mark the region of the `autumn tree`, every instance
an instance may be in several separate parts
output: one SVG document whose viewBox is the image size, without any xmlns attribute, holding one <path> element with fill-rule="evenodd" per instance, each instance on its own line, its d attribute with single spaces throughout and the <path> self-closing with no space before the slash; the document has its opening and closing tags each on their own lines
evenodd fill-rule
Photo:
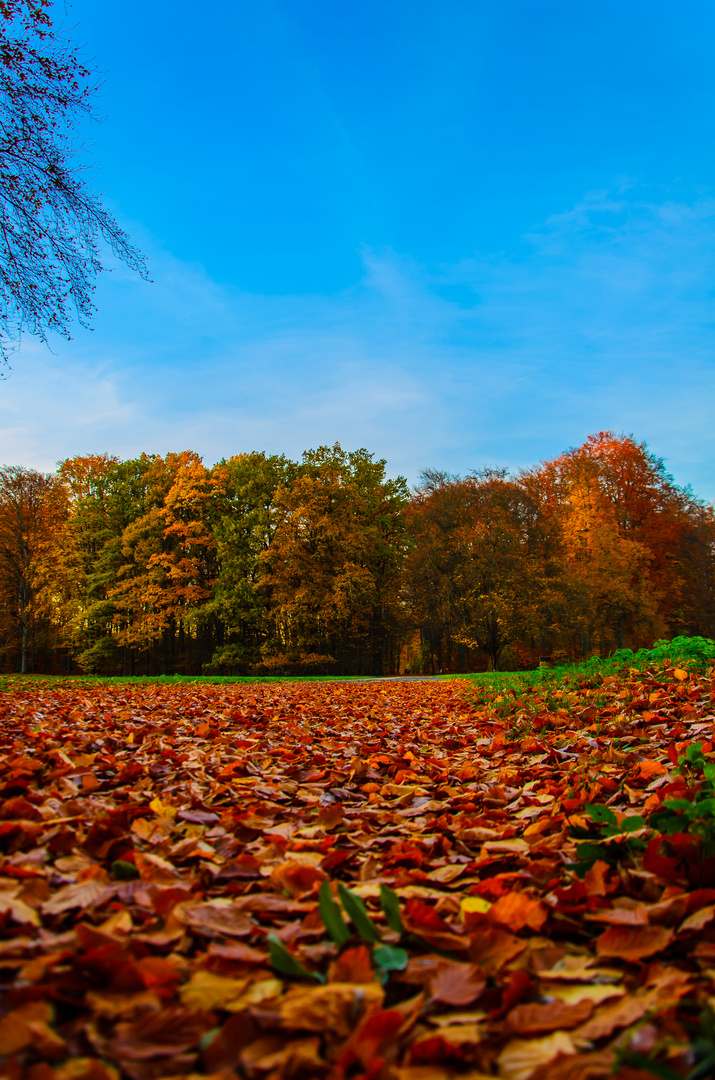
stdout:
<svg viewBox="0 0 715 1080">
<path fill-rule="evenodd" d="M 396 637 L 400 623 L 399 578 L 403 556 L 408 543 L 405 516 L 408 494 L 405 479 L 387 480 L 384 460 L 377 461 L 364 449 L 348 453 L 337 444 L 305 452 L 296 479 L 275 493 L 276 530 L 265 558 L 264 586 L 269 592 L 276 637 L 274 648 L 281 657 L 324 663 L 344 672 L 380 674 L 393 669 L 397 659 Z"/>
<path fill-rule="evenodd" d="M 564 618 L 578 638 L 581 653 L 588 656 L 597 641 L 601 646 L 647 643 L 660 633 L 709 632 L 712 627 L 713 597 L 713 511 L 676 484 L 661 460 L 633 438 L 602 431 L 589 437 L 583 444 L 523 474 L 522 481 L 529 490 L 540 492 L 543 515 L 560 536 L 561 562 L 569 593 Z"/>
<path fill-rule="evenodd" d="M 464 670 L 466 662 L 466 644 L 459 639 L 461 591 L 466 554 L 463 539 L 469 513 L 461 479 L 442 471 L 427 469 L 421 475 L 421 481 L 412 498 L 408 510 L 408 526 L 412 541 L 412 548 L 407 559 L 405 579 L 405 594 L 408 601 L 411 618 L 419 631 L 423 660 L 428 662 L 431 674 L 442 668 Z"/>
<path fill-rule="evenodd" d="M 132 671 L 132 656 L 124 644 L 120 647 L 118 634 L 125 628 L 126 619 L 113 593 L 123 566 L 122 539 L 126 528 L 144 513 L 147 487 L 146 476 L 155 458 L 145 455 L 123 462 L 108 454 L 79 456 L 65 460 L 59 464 L 58 475 L 68 492 L 69 512 L 64 528 L 56 539 L 59 551 L 57 589 L 62 601 L 59 610 L 62 640 L 83 669 L 94 671 Z"/>
<path fill-rule="evenodd" d="M 23 674 L 27 672 L 34 639 L 34 633 L 39 617 L 50 614 L 54 597 L 52 584 L 55 570 L 55 540 L 63 525 L 66 514 L 66 492 L 56 477 L 21 467 L 0 467 L 0 591 L 6 633 L 5 648 L 14 643 L 19 645 L 21 660 L 20 669 Z"/>
<path fill-rule="evenodd" d="M 621 648 L 630 643 L 653 639 L 664 629 L 658 617 L 658 603 L 648 578 L 648 571 L 651 555 L 646 546 L 619 529 L 615 509 L 603 496 L 598 484 L 587 474 L 571 480 L 567 504 L 564 510 L 562 531 L 565 584 L 569 603 L 567 622 L 577 629 L 581 642 L 581 655 L 588 656 L 595 638 L 603 644 L 613 641 Z"/>
<path fill-rule="evenodd" d="M 290 488 L 298 473 L 298 465 L 284 456 L 254 452 L 234 456 L 217 464 L 211 473 L 219 492 L 212 529 L 216 544 L 217 574 L 212 598 L 206 609 L 217 621 L 218 647 L 211 661 L 218 671 L 245 672 L 261 661 L 261 650 L 271 633 L 271 595 L 269 583 L 264 580 L 265 556 L 269 549 L 279 520 L 275 497 L 279 489 Z"/>
<path fill-rule="evenodd" d="M 532 634 L 539 623 L 545 585 L 543 569 L 535 543 L 535 512 L 527 492 L 505 470 L 484 468 L 463 479 L 430 473 L 415 494 L 411 519 L 416 545 L 410 560 L 409 576 L 413 607 L 429 639 L 431 663 L 434 667 L 433 650 L 447 630 L 452 641 L 486 653 L 493 671 L 498 669 L 505 648 Z"/>
<path fill-rule="evenodd" d="M 210 524 L 210 506 L 219 482 L 209 474 L 198 455 L 189 451 L 153 457 L 145 476 L 144 512 L 123 529 L 121 543 L 122 563 L 108 598 L 115 603 L 122 618 L 122 628 L 116 636 L 117 645 L 142 652 L 151 651 L 164 672 L 170 673 L 177 665 L 200 670 L 202 659 L 196 655 L 194 644 L 205 624 L 203 607 L 211 595 L 216 576 L 216 547 Z M 212 647 L 207 643 L 204 654 Z"/>
<path fill-rule="evenodd" d="M 45 340 L 50 330 L 68 336 L 73 311 L 81 325 L 87 325 L 93 311 L 92 296 L 96 275 L 103 269 L 100 247 L 106 243 L 116 257 L 145 276 L 143 258 L 82 178 L 77 137 L 80 125 L 89 114 L 94 87 L 91 74 L 81 63 L 77 50 L 53 27 L 48 0 L 2 0 L 0 10 L 0 352 L 4 360 L 24 329 Z"/>
</svg>

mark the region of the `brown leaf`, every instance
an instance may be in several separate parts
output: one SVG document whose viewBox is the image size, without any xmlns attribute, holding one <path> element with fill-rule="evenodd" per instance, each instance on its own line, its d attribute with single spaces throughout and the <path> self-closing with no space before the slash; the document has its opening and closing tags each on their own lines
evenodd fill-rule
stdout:
<svg viewBox="0 0 715 1080">
<path fill-rule="evenodd" d="M 74 884 L 70 884 L 56 891 L 51 899 L 41 905 L 42 915 L 53 915 L 77 908 L 84 910 L 91 910 L 102 905 L 112 898 L 116 891 L 116 887 L 96 878 L 92 878 Z"/>
<path fill-rule="evenodd" d="M 639 960 L 662 951 L 670 945 L 674 938 L 672 931 L 660 926 L 612 926 L 596 939 L 596 948 L 599 956 L 619 957 L 626 960 Z"/>
<path fill-rule="evenodd" d="M 321 808 L 318 814 L 317 820 L 320 826 L 328 832 L 338 827 L 344 819 L 345 813 L 341 803 L 335 802 Z"/>
<path fill-rule="evenodd" d="M 571 1032 L 571 1037 L 575 1045 L 586 1045 L 610 1035 L 615 1031 L 633 1024 L 645 1014 L 646 1002 L 630 995 L 599 1006 L 592 1017 L 585 1023 Z"/>
<path fill-rule="evenodd" d="M 199 930 L 238 937 L 250 934 L 254 928 L 252 920 L 235 904 L 229 899 L 220 898 L 212 901 L 193 903 L 182 903 L 175 906 L 173 914 L 177 921 Z"/>
<path fill-rule="evenodd" d="M 596 860 L 593 866 L 586 871 L 583 881 L 587 894 L 591 896 L 606 896 L 606 889 L 605 880 L 609 870 L 608 864 L 602 860 Z"/>
<path fill-rule="evenodd" d="M 84 998 L 89 1009 L 97 1016 L 112 1020 L 120 1018 L 133 1018 L 147 1012 L 159 1012 L 162 1006 L 161 1001 L 157 994 L 151 991 L 145 990 L 133 994 L 121 993 L 101 993 L 97 991 L 88 991 Z"/>
<path fill-rule="evenodd" d="M 118 1024 L 113 1037 L 106 1044 L 106 1050 L 110 1055 L 131 1061 L 139 1061 L 172 1056 L 186 1051 L 198 1045 L 201 1038 L 213 1025 L 214 1019 L 210 1013 L 195 1012 L 179 1007 L 172 1007 L 157 1013 L 149 1013 L 132 1022 Z"/>
<path fill-rule="evenodd" d="M 678 934 L 683 933 L 700 931 L 715 918 L 715 905 L 708 905 L 695 912 L 683 921 L 678 930 Z"/>
<path fill-rule="evenodd" d="M 638 904 L 633 907 L 618 907 L 599 909 L 584 914 L 586 920 L 609 923 L 614 925 L 629 926 L 644 926 L 648 924 L 649 918 L 648 907 L 644 904 Z"/>
<path fill-rule="evenodd" d="M 488 971 L 498 971 L 505 965 L 521 953 L 527 947 L 525 941 L 506 931 L 494 926 L 485 926 L 470 934 L 469 955 L 470 959 Z"/>
<path fill-rule="evenodd" d="M 481 970 L 474 964 L 452 963 L 446 960 L 438 969 L 436 973 L 429 982 L 429 989 L 432 1000 L 455 1006 L 467 1005 L 476 1000 L 482 993 L 486 985 L 486 979 Z"/>
<path fill-rule="evenodd" d="M 69 1059 L 54 1068 L 52 1080 L 119 1080 L 119 1071 L 109 1063 L 101 1061 L 96 1058 L 78 1057 Z M 35 1077 L 31 1075 L 31 1080 L 35 1080 Z M 36 1080 L 43 1080 L 39 1076 Z"/>
<path fill-rule="evenodd" d="M 589 1019 L 594 1009 L 593 1003 L 587 999 L 582 999 L 579 1003 L 569 1005 L 557 1000 L 544 1004 L 533 1003 L 516 1005 L 506 1017 L 506 1027 L 514 1034 L 523 1036 L 573 1028 Z"/>
</svg>

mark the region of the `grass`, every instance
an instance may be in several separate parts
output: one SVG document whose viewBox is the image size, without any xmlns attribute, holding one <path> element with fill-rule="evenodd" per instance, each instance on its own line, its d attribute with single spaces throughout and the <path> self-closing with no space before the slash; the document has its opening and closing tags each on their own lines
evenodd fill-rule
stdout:
<svg viewBox="0 0 715 1080">
<path fill-rule="evenodd" d="M 25 685 L 35 688 L 39 686 L 56 687 L 63 684 L 74 686 L 121 685 L 143 686 L 154 685 L 214 685 L 301 682 L 328 682 L 345 679 L 360 680 L 365 676 L 253 676 L 181 675 L 115 676 L 86 675 L 8 674 L 0 677 L 0 690 Z"/>
<path fill-rule="evenodd" d="M 662 668 L 678 666 L 690 671 L 703 671 L 715 666 L 715 641 L 700 637 L 677 637 L 671 640 L 658 641 L 650 648 L 634 652 L 629 649 L 619 650 L 610 658 L 593 657 L 587 661 L 521 671 L 501 671 L 458 674 L 452 673 L 435 676 L 441 680 L 459 679 L 480 687 L 508 690 L 516 690 L 537 685 L 554 686 L 575 678 L 581 679 L 615 674 L 625 668 L 642 671 L 652 667 Z M 75 686 L 118 685 L 227 685 L 236 684 L 359 681 L 370 676 L 332 676 L 328 675 L 268 676 L 177 675 L 131 676 L 65 675 L 30 675 L 9 674 L 0 677 L 0 690 L 21 687 L 56 686 L 64 684 Z"/>
</svg>

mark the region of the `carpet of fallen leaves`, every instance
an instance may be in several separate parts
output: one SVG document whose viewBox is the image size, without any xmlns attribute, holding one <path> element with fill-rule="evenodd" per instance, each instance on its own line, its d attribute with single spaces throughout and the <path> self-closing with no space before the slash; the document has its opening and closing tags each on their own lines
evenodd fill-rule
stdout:
<svg viewBox="0 0 715 1080">
<path fill-rule="evenodd" d="M 599 859 L 581 878 L 569 866 L 576 856 L 572 828 L 590 826 L 585 804 L 607 804 L 620 817 L 654 809 L 683 782 L 673 764 L 694 740 L 713 761 L 712 678 L 671 671 L 623 674 L 552 690 L 472 691 L 464 681 L 114 687 L 22 682 L 0 695 L 0 982 L 0 1074 L 19 1080 L 149 1080 L 185 1076 L 415 1080 L 497 1076 L 511 1080 L 625 1077 L 684 1076 L 693 1068 L 693 1024 L 715 997 L 715 880 L 707 860 L 668 858 L 651 845 L 647 856 L 610 864 Z M 376 972 L 374 945 L 355 933 L 339 947 L 327 934 L 318 901 L 324 881 L 339 899 L 338 882 L 362 899 L 384 945 L 406 952 L 406 966 Z M 288 975 L 271 965 L 269 934 L 277 939 L 310 976 Z M 400 898 L 396 930 L 380 905 L 381 884 Z"/>
</svg>

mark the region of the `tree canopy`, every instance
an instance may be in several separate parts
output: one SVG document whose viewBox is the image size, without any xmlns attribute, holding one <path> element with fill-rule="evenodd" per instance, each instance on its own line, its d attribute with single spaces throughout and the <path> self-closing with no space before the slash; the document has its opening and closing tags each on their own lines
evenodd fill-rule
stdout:
<svg viewBox="0 0 715 1080">
<path fill-rule="evenodd" d="M 365 674 L 533 666 L 543 656 L 566 660 L 651 643 L 660 635 L 715 633 L 715 519 L 712 509 L 675 483 L 645 444 L 606 432 L 519 475 L 484 467 L 461 477 L 429 470 L 413 493 L 366 449 L 347 452 L 338 444 L 304 452 L 301 461 L 263 453 L 238 454 L 207 468 L 195 452 L 146 455 L 125 462 L 103 454 L 66 459 L 52 478 L 19 468 L 3 470 L 0 506 L 0 537 L 15 537 L 0 547 L 0 604 L 4 605 L 5 669 L 34 663 L 39 670 L 77 669 L 110 673 L 322 673 Z M 31 535 L 40 557 L 18 571 L 17 552 Z M 22 527 L 17 535 L 14 493 L 18 484 Z"/>
</svg>

